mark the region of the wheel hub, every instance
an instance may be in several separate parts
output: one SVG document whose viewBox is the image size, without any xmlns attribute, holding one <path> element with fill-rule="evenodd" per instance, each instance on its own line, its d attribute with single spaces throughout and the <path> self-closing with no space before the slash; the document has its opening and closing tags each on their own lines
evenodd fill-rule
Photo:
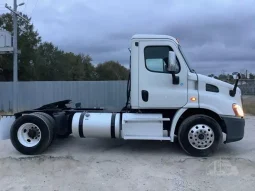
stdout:
<svg viewBox="0 0 255 191">
<path fill-rule="evenodd" d="M 29 129 L 28 134 L 29 137 L 33 139 L 36 137 L 36 131 L 32 129 Z"/>
<path fill-rule="evenodd" d="M 212 129 L 208 126 L 203 124 L 199 124 L 197 125 L 192 127 L 189 132 L 188 134 L 188 138 L 189 142 L 194 148 L 199 149 L 206 149 L 208 148 L 213 144 L 214 140 L 214 133 Z"/>
<path fill-rule="evenodd" d="M 203 135 L 205 134 L 199 134 L 198 138 L 201 140 L 203 140 L 205 136 Z"/>
<path fill-rule="evenodd" d="M 17 133 L 17 136 L 20 143 L 24 146 L 28 147 L 32 147 L 36 145 L 40 142 L 41 138 L 41 132 L 38 126 L 34 124 L 30 123 L 26 123 L 21 126 L 20 127 Z"/>
</svg>

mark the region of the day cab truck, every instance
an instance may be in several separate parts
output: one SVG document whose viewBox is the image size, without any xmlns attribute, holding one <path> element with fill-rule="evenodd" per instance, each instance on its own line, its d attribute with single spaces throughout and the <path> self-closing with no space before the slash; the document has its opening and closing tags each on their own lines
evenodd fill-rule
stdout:
<svg viewBox="0 0 255 191">
<path fill-rule="evenodd" d="M 241 140 L 244 135 L 244 131 L 245 121 L 242 107 L 241 90 L 237 87 L 238 77 L 234 86 L 219 80 L 195 73 L 195 70 L 191 69 L 185 56 L 177 39 L 170 36 L 162 35 L 154 35 L 138 34 L 133 36 L 131 40 L 130 57 L 130 74 L 127 86 L 127 100 L 126 105 L 118 112 L 109 110 L 102 108 L 71 108 L 69 105 L 71 100 L 66 100 L 48 104 L 36 109 L 19 112 L 14 114 L 15 119 L 10 123 L 7 124 L 5 128 L 10 128 L 10 138 L 13 145 L 18 151 L 24 154 L 29 155 L 39 154 L 46 150 L 56 137 L 68 137 L 71 133 L 74 137 L 87 138 L 103 138 L 133 140 L 152 140 L 176 142 L 177 140 L 184 151 L 193 156 L 209 156 L 214 153 L 222 142 L 227 143 Z M 226 135 L 223 141 L 223 133 L 227 134 Z"/>
</svg>

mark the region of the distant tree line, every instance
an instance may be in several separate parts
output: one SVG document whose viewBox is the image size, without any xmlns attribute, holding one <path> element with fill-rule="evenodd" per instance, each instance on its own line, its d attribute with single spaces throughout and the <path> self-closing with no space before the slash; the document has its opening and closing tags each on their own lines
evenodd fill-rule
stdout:
<svg viewBox="0 0 255 191">
<path fill-rule="evenodd" d="M 234 76 L 231 74 L 221 74 L 217 76 L 218 75 L 211 74 L 207 76 L 211 77 L 224 81 L 229 82 L 231 83 L 235 81 Z M 246 74 L 240 73 L 241 77 L 241 79 L 255 79 L 255 74 L 251 73 L 247 74 L 247 77 Z"/>
<path fill-rule="evenodd" d="M 59 80 L 72 81 L 97 80 L 127 80 L 129 71 L 128 69 L 121 65 L 119 62 L 111 60 L 95 65 L 92 64 L 92 59 L 89 55 L 83 54 L 75 54 L 71 52 L 65 52 L 49 42 L 42 42 L 40 35 L 34 28 L 34 26 L 31 22 L 31 18 L 23 14 L 23 17 L 27 18 L 30 22 L 28 23 L 18 17 L 18 48 L 21 52 L 18 57 L 18 77 L 20 81 L 61 81 Z M 5 54 L 0 56 L 0 81 L 12 81 L 13 77 L 13 54 Z M 9 31 L 13 31 L 12 16 L 10 13 L 0 15 L 0 28 Z"/>
</svg>

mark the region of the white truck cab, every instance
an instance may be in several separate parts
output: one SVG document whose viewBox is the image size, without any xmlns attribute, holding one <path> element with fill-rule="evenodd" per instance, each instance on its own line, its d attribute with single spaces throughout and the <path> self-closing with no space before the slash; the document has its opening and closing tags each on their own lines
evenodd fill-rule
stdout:
<svg viewBox="0 0 255 191">
<path fill-rule="evenodd" d="M 66 105 L 71 101 L 69 100 L 62 101 L 43 106 L 37 109 L 20 112 L 15 114 L 15 120 L 11 125 L 10 135 L 12 143 L 17 150 L 24 154 L 38 154 L 44 151 L 52 142 L 54 135 L 58 137 L 66 137 L 71 134 L 76 137 L 87 138 L 91 137 L 114 138 L 119 138 L 127 140 L 156 140 L 173 142 L 177 139 L 183 150 L 189 154 L 195 156 L 208 156 L 215 152 L 220 144 L 224 141 L 226 143 L 241 140 L 244 135 L 244 128 L 245 124 L 241 98 L 241 91 L 237 86 L 238 78 L 235 85 L 230 84 L 202 75 L 196 73 L 189 65 L 182 51 L 180 44 L 175 38 L 165 35 L 134 35 L 131 40 L 130 72 L 131 72 L 127 87 L 127 100 L 126 105 L 120 112 L 115 112 L 98 108 L 70 108 Z M 223 133 L 226 133 L 226 140 L 223 140 Z"/>
<path fill-rule="evenodd" d="M 131 106 L 135 109 L 163 109 L 180 108 L 184 106 L 188 103 L 188 73 L 189 69 L 179 49 L 177 41 L 173 37 L 162 35 L 134 35 L 132 39 L 131 52 Z M 174 58 L 176 54 L 176 58 L 169 66 L 168 63 L 171 55 Z M 168 69 L 172 69 L 172 74 L 170 73 Z M 197 91 L 194 96 L 198 97 Z M 196 102 L 196 107 L 198 107 L 198 102 Z M 196 83 L 193 79 L 192 84 Z M 196 77 L 195 73 L 193 77 Z"/>
</svg>

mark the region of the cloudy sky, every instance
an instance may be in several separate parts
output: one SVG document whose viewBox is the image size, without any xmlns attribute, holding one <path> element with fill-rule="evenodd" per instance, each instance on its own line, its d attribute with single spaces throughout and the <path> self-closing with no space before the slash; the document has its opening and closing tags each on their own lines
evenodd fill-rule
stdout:
<svg viewBox="0 0 255 191">
<path fill-rule="evenodd" d="M 32 17 L 32 21 L 42 37 L 43 40 L 52 42 L 64 50 L 79 53 L 91 54 L 94 63 L 98 63 L 107 60 L 117 60 L 124 65 L 128 65 L 129 54 L 128 49 L 130 45 L 130 39 L 133 34 L 141 33 L 152 34 L 164 34 L 173 36 L 179 39 L 182 46 L 192 66 L 197 72 L 205 74 L 239 71 L 244 71 L 255 72 L 255 0 L 212 0 L 210 1 L 202 0 L 121 0 L 33 0 L 18 0 L 18 3 L 25 2 L 26 6 L 19 7 L 20 10 Z M 0 7 L 0 13 L 4 11 L 1 7 L 4 1 L 12 5 L 12 0 L 1 0 Z"/>
</svg>

